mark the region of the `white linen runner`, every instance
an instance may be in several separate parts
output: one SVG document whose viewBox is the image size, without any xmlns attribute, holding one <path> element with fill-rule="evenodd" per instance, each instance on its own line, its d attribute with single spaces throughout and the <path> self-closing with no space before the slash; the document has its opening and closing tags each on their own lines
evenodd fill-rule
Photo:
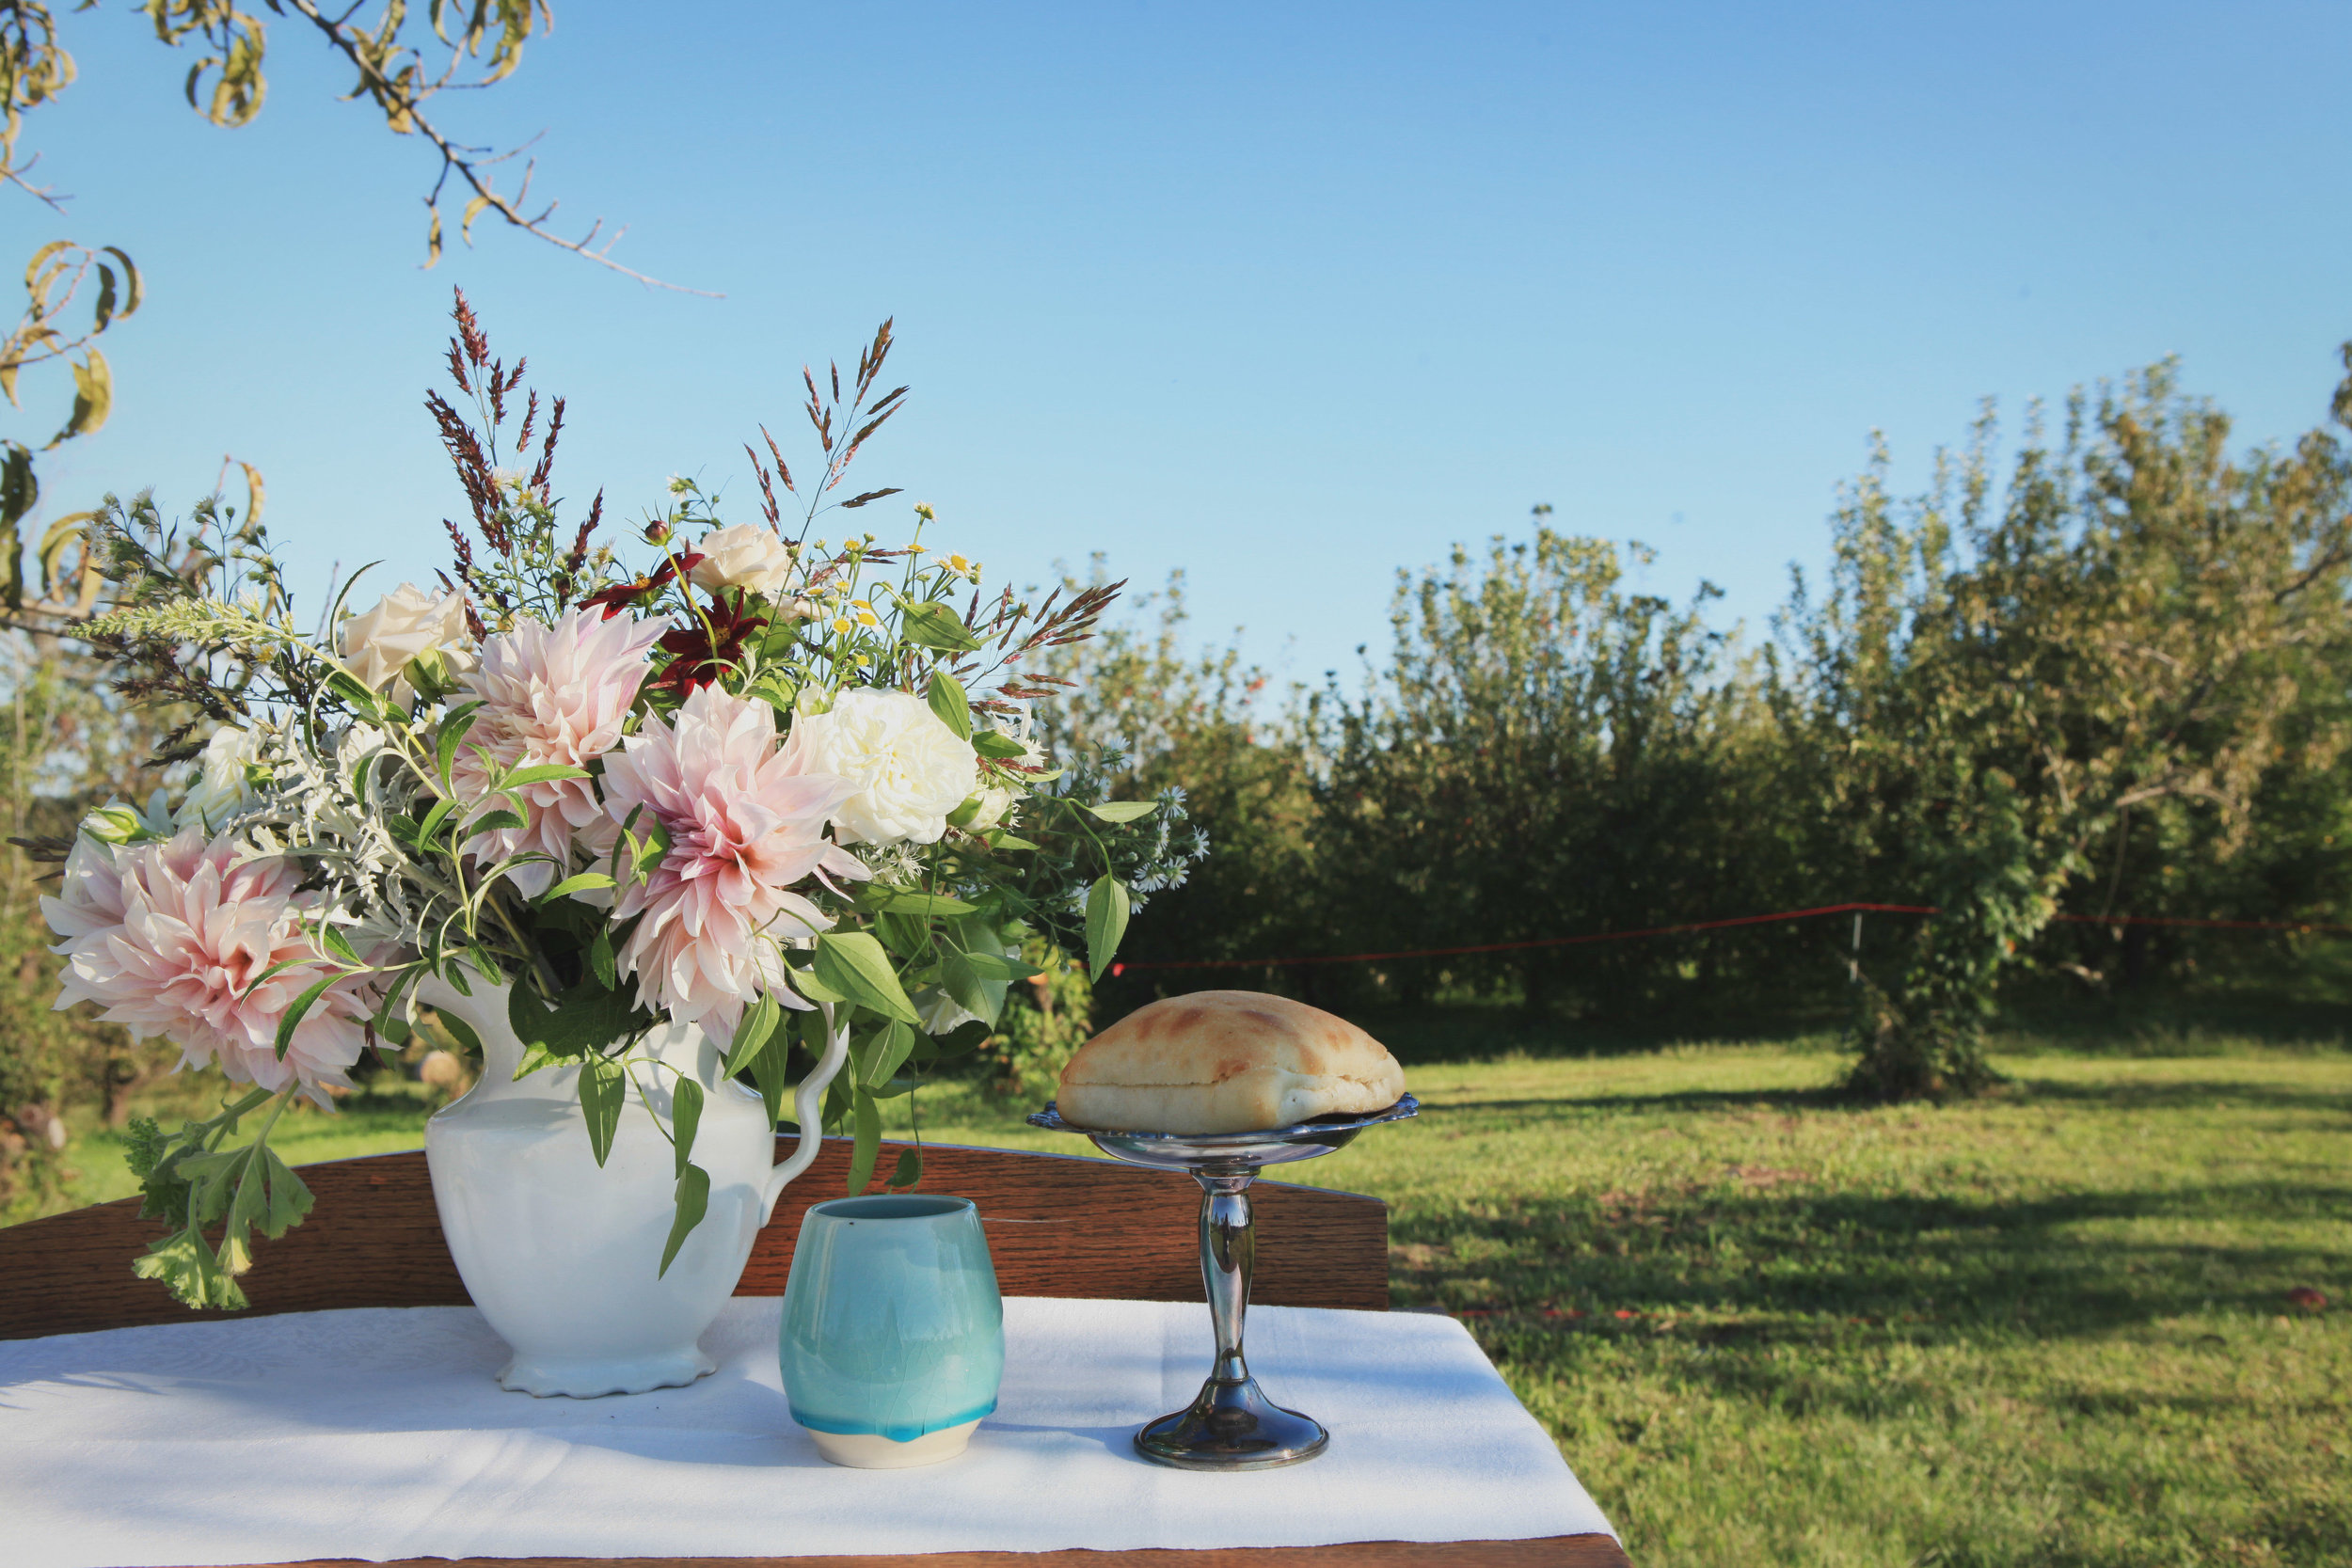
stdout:
<svg viewBox="0 0 2352 1568">
<path fill-rule="evenodd" d="M 1202 1305 L 1009 1297 L 1008 1363 L 1000 1403 L 961 1458 L 917 1470 L 855 1471 L 828 1465 L 789 1417 L 778 1380 L 776 1298 L 737 1298 L 703 1340 L 721 1369 L 691 1387 L 587 1401 L 538 1400 L 496 1386 L 506 1349 L 471 1307 L 364 1309 L 206 1321 L 0 1343 L 0 1557 L 15 1568 L 120 1568 L 423 1557 L 707 1557 L 1315 1544 L 1371 1540 L 1518 1539 L 1611 1530 L 1600 1511 L 1461 1325 L 1443 1317 L 1255 1306 L 1248 1318 L 1249 1361 L 1271 1398 L 1316 1417 L 1334 1435 L 1326 1454 L 1303 1465 L 1228 1476 L 1178 1471 L 1142 1462 L 1129 1445 L 1136 1425 L 1189 1402 L 1212 1356 Z"/>
</svg>

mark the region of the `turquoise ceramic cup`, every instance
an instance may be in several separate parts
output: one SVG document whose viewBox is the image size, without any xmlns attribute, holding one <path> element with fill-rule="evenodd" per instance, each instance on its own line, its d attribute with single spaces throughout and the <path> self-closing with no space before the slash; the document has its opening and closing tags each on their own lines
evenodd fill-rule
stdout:
<svg viewBox="0 0 2352 1568">
<path fill-rule="evenodd" d="M 909 1195 L 845 1198 L 811 1206 L 803 1219 L 782 1310 L 779 1359 L 792 1418 L 811 1433 L 824 1458 L 857 1467 L 900 1467 L 938 1462 L 961 1452 L 977 1422 L 994 1410 L 1005 1360 L 1001 1298 L 982 1227 L 972 1201 L 956 1197 Z"/>
</svg>

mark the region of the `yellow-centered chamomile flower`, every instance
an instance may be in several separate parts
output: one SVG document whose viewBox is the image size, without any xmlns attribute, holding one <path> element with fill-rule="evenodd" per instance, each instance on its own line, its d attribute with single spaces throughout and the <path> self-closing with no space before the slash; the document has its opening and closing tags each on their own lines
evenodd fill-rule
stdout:
<svg viewBox="0 0 2352 1568">
<path fill-rule="evenodd" d="M 853 628 L 853 623 L 847 618 L 836 618 L 833 623 L 833 628 L 836 633 L 849 634 Z"/>
</svg>

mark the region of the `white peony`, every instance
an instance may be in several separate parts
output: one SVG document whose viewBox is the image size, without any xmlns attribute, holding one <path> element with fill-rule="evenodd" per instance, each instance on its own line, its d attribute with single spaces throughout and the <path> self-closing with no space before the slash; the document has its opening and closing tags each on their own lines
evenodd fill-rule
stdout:
<svg viewBox="0 0 2352 1568">
<path fill-rule="evenodd" d="M 403 705 L 414 700 L 414 694 L 402 675 L 409 661 L 422 655 L 439 650 L 446 670 L 454 674 L 473 669 L 476 663 L 469 647 L 463 596 L 453 592 L 433 598 L 405 581 L 367 610 L 344 620 L 341 634 L 341 656 L 344 664 L 360 682 L 375 691 L 389 689 Z"/>
<path fill-rule="evenodd" d="M 723 588 L 743 589 L 775 598 L 793 578 L 794 561 L 790 551 L 774 532 L 763 527 L 740 524 L 720 529 L 706 536 L 695 547 L 705 557 L 691 572 L 691 581 L 712 594 Z"/>
<path fill-rule="evenodd" d="M 921 698 L 901 691 L 861 689 L 839 693 L 828 712 L 799 714 L 791 730 L 794 743 L 808 750 L 805 771 L 833 774 L 856 782 L 859 791 L 832 814 L 837 841 L 844 844 L 934 843 L 946 832 L 946 819 L 973 792 L 978 777 L 975 749 L 947 727 Z"/>
<path fill-rule="evenodd" d="M 208 834 L 235 811 L 251 802 L 253 796 L 246 769 L 259 757 L 259 740 L 250 731 L 225 725 L 215 733 L 200 758 L 200 772 L 178 808 L 174 819 L 176 827 L 201 826 Z"/>
</svg>

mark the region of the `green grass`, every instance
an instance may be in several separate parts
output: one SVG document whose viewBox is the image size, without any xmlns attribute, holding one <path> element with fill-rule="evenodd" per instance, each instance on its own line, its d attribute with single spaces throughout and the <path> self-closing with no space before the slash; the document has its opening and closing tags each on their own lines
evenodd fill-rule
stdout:
<svg viewBox="0 0 2352 1568">
<path fill-rule="evenodd" d="M 1377 1195 L 1392 1204 L 1392 1279 L 1398 1302 L 1460 1314 L 1621 1528 L 1644 1568 L 1820 1564 L 2339 1564 L 2352 1553 L 2352 1056 L 2209 1035 L 2159 1058 L 2047 1052 L 2007 1055 L 2008 1091 L 1963 1107 L 1863 1109 L 1823 1096 L 1838 1059 L 1806 1045 L 1686 1047 L 1598 1058 L 1431 1062 L 1411 1068 L 1428 1114 L 1286 1175 Z M 1024 1128 L 1016 1108 L 955 1086 L 924 1093 L 927 1138 L 1080 1152 L 1079 1141 Z M 309 1117 L 295 1126 L 302 1158 L 416 1145 L 414 1111 L 378 1123 Z M 2286 1296 L 2297 1285 L 2326 1292 L 2327 1311 L 2298 1312 Z"/>
<path fill-rule="evenodd" d="M 289 1164 L 308 1164 L 423 1147 L 423 1123 L 430 1105 L 421 1085 L 402 1082 L 363 1096 L 351 1097 L 332 1115 L 298 1101 L 272 1130 L 271 1144 Z M 47 1212 L 134 1196 L 138 1188 L 125 1163 L 125 1140 L 121 1132 L 100 1128 L 78 1132 L 64 1150 L 69 1178 L 64 1195 L 40 1207 Z M 176 1127 L 182 1118 L 212 1115 L 215 1103 L 184 1091 L 199 1085 L 218 1088 L 218 1080 L 208 1077 L 188 1082 L 175 1077 L 162 1092 L 134 1104 L 137 1114 L 156 1116 L 167 1127 Z"/>
</svg>

